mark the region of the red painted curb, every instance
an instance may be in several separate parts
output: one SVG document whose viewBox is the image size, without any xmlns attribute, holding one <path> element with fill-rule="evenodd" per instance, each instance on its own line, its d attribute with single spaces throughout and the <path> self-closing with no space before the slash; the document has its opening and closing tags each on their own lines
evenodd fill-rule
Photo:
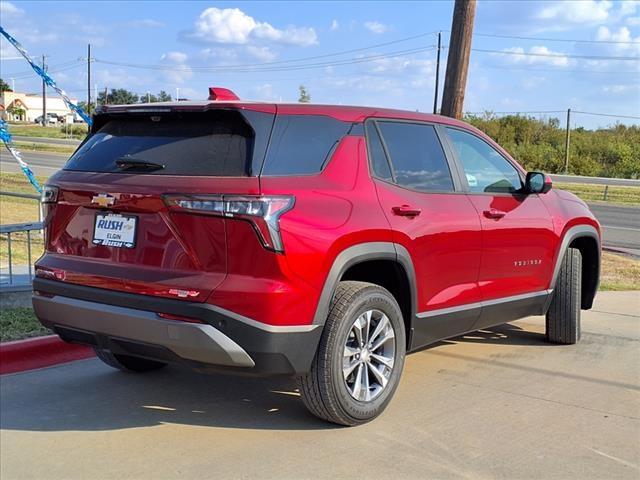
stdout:
<svg viewBox="0 0 640 480">
<path fill-rule="evenodd" d="M 0 375 L 25 371 L 92 357 L 95 351 L 87 346 L 66 343 L 56 335 L 40 337 L 3 343 L 0 343 Z"/>
</svg>

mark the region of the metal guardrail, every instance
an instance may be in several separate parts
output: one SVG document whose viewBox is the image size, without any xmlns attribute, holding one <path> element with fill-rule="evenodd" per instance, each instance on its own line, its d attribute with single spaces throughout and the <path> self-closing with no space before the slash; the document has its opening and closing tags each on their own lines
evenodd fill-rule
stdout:
<svg viewBox="0 0 640 480">
<path fill-rule="evenodd" d="M 7 241 L 8 272 L 8 286 L 15 286 L 14 277 L 16 277 L 15 270 L 13 263 L 14 254 L 13 249 L 12 234 L 26 233 L 27 259 L 27 282 L 21 281 L 20 284 L 31 283 L 33 278 L 32 245 L 34 234 L 31 232 L 37 232 L 37 236 L 42 236 L 43 228 L 43 210 L 40 201 L 40 196 L 37 195 L 0 191 L 0 196 L 7 196 L 26 199 L 33 200 L 38 202 L 38 222 L 30 222 L 14 224 L 0 225 L 0 235 L 6 235 Z M 19 277 L 25 277 L 22 273 Z M 2 286 L 7 285 L 4 281 Z"/>
</svg>

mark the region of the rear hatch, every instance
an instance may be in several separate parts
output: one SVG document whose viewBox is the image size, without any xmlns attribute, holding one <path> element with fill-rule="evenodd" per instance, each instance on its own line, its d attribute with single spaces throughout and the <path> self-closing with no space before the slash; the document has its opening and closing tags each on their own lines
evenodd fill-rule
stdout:
<svg viewBox="0 0 640 480">
<path fill-rule="evenodd" d="M 209 105 L 197 111 L 171 108 L 129 108 L 123 111 L 97 115 L 90 135 L 69 160 L 65 168 L 50 179 L 47 186 L 52 202 L 47 205 L 47 234 L 45 255 L 37 262 L 37 274 L 42 277 L 110 289 L 203 302 L 225 278 L 227 271 L 225 220 L 221 215 L 195 215 L 187 209 L 170 209 L 172 200 L 188 198 L 189 205 L 214 206 L 216 197 L 224 194 L 259 195 L 258 176 L 273 123 L 275 107 L 266 105 L 213 108 Z"/>
</svg>

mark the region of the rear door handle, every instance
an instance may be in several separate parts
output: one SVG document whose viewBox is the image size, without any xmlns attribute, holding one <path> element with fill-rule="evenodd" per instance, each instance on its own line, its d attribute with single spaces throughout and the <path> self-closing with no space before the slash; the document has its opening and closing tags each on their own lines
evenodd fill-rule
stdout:
<svg viewBox="0 0 640 480">
<path fill-rule="evenodd" d="M 486 218 L 495 219 L 499 219 L 503 218 L 506 214 L 506 212 L 492 208 L 488 210 L 485 210 L 483 213 Z"/>
<path fill-rule="evenodd" d="M 400 206 L 396 206 L 391 209 L 395 215 L 401 216 L 414 217 L 420 215 L 422 209 L 412 207 L 408 205 L 404 205 Z"/>
</svg>

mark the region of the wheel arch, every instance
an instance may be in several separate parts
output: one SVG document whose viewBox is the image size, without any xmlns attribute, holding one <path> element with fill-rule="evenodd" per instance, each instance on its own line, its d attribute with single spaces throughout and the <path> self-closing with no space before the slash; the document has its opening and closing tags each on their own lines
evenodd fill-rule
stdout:
<svg viewBox="0 0 640 480">
<path fill-rule="evenodd" d="M 324 325 L 328 314 L 330 304 L 339 282 L 343 280 L 354 280 L 370 282 L 381 286 L 389 290 L 400 306 L 406 331 L 407 345 L 410 345 L 411 336 L 417 301 L 415 273 L 410 255 L 406 249 L 401 245 L 390 242 L 370 242 L 352 246 L 342 251 L 335 259 L 325 281 L 316 310 L 313 323 L 319 325 Z"/>
<path fill-rule="evenodd" d="M 591 308 L 599 285 L 600 273 L 601 253 L 600 237 L 595 227 L 590 225 L 580 225 L 569 228 L 563 237 L 560 248 L 557 255 L 552 278 L 549 289 L 554 290 L 564 256 L 568 248 L 577 248 L 581 253 L 583 261 L 582 276 L 582 287 L 581 308 L 587 310 Z"/>
</svg>

